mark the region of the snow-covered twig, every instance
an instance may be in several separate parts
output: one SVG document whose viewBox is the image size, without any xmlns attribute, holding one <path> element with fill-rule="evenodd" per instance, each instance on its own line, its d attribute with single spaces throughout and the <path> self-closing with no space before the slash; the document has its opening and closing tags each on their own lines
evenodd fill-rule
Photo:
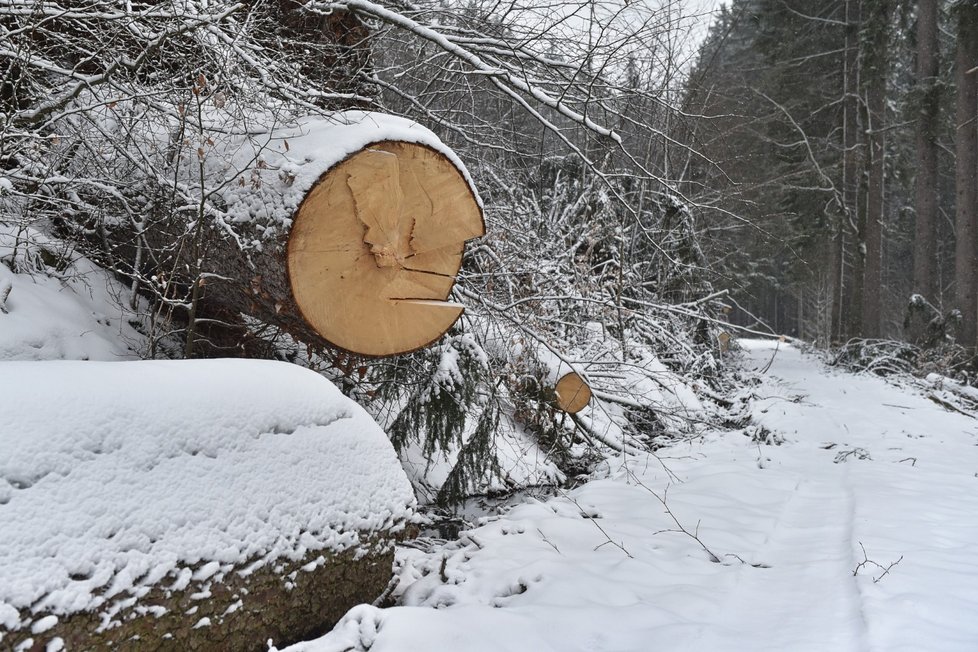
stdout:
<svg viewBox="0 0 978 652">
<path fill-rule="evenodd" d="M 853 572 L 853 576 L 857 576 L 860 570 L 868 565 L 883 571 L 879 576 L 873 578 L 873 582 L 877 583 L 890 572 L 890 570 L 901 562 L 904 556 L 902 555 L 896 560 L 885 566 L 873 560 L 869 559 L 864 546 L 861 542 L 858 542 L 863 554 L 864 559 L 858 563 Z"/>
</svg>

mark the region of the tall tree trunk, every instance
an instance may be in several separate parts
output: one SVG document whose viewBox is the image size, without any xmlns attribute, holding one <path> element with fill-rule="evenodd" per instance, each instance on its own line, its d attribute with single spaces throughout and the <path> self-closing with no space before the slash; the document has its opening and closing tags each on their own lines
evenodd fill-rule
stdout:
<svg viewBox="0 0 978 652">
<path fill-rule="evenodd" d="M 845 216 L 841 215 L 839 226 L 828 244 L 827 265 L 827 283 L 829 295 L 829 305 L 830 311 L 828 327 L 823 336 L 828 340 L 820 344 L 829 345 L 838 342 L 841 336 L 841 320 L 842 300 L 843 270 L 844 224 Z"/>
<path fill-rule="evenodd" d="M 860 23 L 861 0 L 846 0 L 846 20 L 843 125 L 843 194 L 845 223 L 840 231 L 836 245 L 838 249 L 838 259 L 832 261 L 839 266 L 838 273 L 841 281 L 834 302 L 838 302 L 839 308 L 834 322 L 836 331 L 833 338 L 839 341 L 847 339 L 857 332 L 856 316 L 861 300 L 863 259 L 861 253 L 862 231 L 859 206 L 859 162 L 860 158 L 859 125 L 859 62 L 858 35 Z M 852 242 L 856 246 L 849 278 L 845 275 L 847 242 Z M 853 230 L 852 237 L 846 237 L 847 230 Z"/>
<path fill-rule="evenodd" d="M 972 348 L 978 346 L 976 323 L 978 319 L 978 212 L 978 121 L 978 30 L 978 4 L 963 1 L 958 7 L 956 70 L 956 176 L 956 232 L 955 265 L 956 308 L 963 314 L 958 341 L 965 346 Z"/>
<path fill-rule="evenodd" d="M 917 36 L 916 69 L 916 81 L 919 104 L 916 133 L 916 152 L 917 172 L 915 186 L 915 207 L 916 217 L 913 259 L 914 260 L 912 290 L 934 305 L 938 304 L 935 267 L 937 262 L 936 237 L 938 202 L 938 153 L 937 132 L 939 127 L 940 111 L 938 32 L 938 0 L 919 0 L 916 31 Z M 911 339 L 917 340 L 922 334 L 911 332 Z"/>
<path fill-rule="evenodd" d="M 881 308 L 882 232 L 884 213 L 885 171 L 885 118 L 888 65 L 887 51 L 889 38 L 890 0 L 873 0 L 868 3 L 866 65 L 863 72 L 866 79 L 866 99 L 868 123 L 868 179 L 864 241 L 865 245 L 865 256 L 861 311 L 861 336 L 868 338 L 878 338 L 880 334 Z"/>
</svg>

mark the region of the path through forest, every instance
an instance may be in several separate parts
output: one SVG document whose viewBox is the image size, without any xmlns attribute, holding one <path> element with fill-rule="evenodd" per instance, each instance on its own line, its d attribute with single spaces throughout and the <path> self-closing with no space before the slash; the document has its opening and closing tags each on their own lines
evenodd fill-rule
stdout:
<svg viewBox="0 0 978 652">
<path fill-rule="evenodd" d="M 294 647 L 294 652 L 445 650 L 475 651 L 758 651 L 974 651 L 978 644 L 978 420 L 937 405 L 920 386 L 896 386 L 878 378 L 831 369 L 792 346 L 773 342 L 744 341 L 746 368 L 767 369 L 761 383 L 752 389 L 753 417 L 779 444 L 757 442 L 748 433 L 714 433 L 660 452 L 659 456 L 610 466 L 606 476 L 549 501 L 525 503 L 463 535 L 459 541 L 424 551 L 407 548 L 399 553 L 404 606 L 387 609 L 356 607 L 330 636 Z"/>
</svg>

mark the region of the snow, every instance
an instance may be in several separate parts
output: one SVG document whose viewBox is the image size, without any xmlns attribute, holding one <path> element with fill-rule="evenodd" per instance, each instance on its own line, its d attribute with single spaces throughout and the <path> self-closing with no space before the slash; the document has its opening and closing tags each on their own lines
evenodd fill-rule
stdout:
<svg viewBox="0 0 978 652">
<path fill-rule="evenodd" d="M 454 164 L 471 188 L 474 197 L 481 207 L 482 203 L 471 176 L 458 156 L 432 132 L 418 123 L 408 119 L 374 112 L 346 111 L 323 117 L 305 117 L 260 136 L 233 137 L 215 146 L 225 152 L 222 156 L 208 156 L 207 184 L 219 190 L 226 204 L 231 223 L 258 221 L 267 225 L 276 233 L 289 228 L 294 213 L 308 192 L 326 171 L 361 149 L 383 141 L 401 141 L 425 145 L 443 154 Z"/>
<path fill-rule="evenodd" d="M 711 432 L 645 457 L 626 456 L 586 484 L 545 501 L 531 500 L 462 534 L 458 541 L 398 550 L 399 606 L 387 609 L 358 605 L 325 637 L 288 648 L 288 652 L 443 650 L 500 652 L 647 651 L 892 651 L 973 652 L 978 644 L 978 421 L 964 414 L 946 410 L 912 387 L 892 385 L 877 377 L 833 370 L 787 343 L 743 341 L 746 367 L 761 370 L 772 361 L 760 384 L 748 390 L 754 425 L 737 432 Z"/>
<path fill-rule="evenodd" d="M 133 316 L 120 308 L 117 298 L 126 291 L 90 261 L 30 228 L 18 229 L 12 225 L 0 223 L 0 360 L 32 360 L 77 359 L 115 360 L 136 358 L 132 347 L 143 340 L 127 321 Z M 59 260 L 64 269 L 59 271 L 44 265 L 39 255 L 42 249 Z M 3 261 L 9 261 L 17 250 L 17 269 L 28 270 L 15 273 Z"/>
<path fill-rule="evenodd" d="M 57 624 L 58 620 L 57 616 L 49 615 L 50 616 L 43 617 L 37 620 L 32 624 L 31 631 L 35 635 L 40 634 L 51 629 Z"/>
<path fill-rule="evenodd" d="M 264 361 L 203 360 L 114 362 L 0 362 L 0 623 L 0 627 L 45 631 L 54 616 L 95 609 L 106 613 L 158 583 L 180 590 L 192 584 L 201 600 L 209 595 L 208 584 L 247 563 L 251 570 L 279 559 L 299 560 L 311 551 L 362 549 L 360 534 L 402 528 L 413 512 L 415 497 L 386 436 L 373 420 L 322 376 L 290 364 Z M 30 614 L 48 614 L 32 623 Z"/>
</svg>

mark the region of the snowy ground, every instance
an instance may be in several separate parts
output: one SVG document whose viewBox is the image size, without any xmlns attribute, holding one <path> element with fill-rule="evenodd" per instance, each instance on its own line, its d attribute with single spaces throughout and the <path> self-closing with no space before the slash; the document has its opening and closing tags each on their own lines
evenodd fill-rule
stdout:
<svg viewBox="0 0 978 652">
<path fill-rule="evenodd" d="M 79 255 L 69 247 L 30 228 L 19 228 L 0 220 L 0 360 L 121 360 L 138 358 L 136 351 L 143 339 L 128 321 L 136 316 L 121 307 L 119 298 L 126 296 L 127 290 L 90 261 Z M 16 262 L 17 274 L 8 266 L 12 261 Z"/>
<path fill-rule="evenodd" d="M 423 552 L 408 547 L 400 552 L 402 605 L 394 608 L 357 607 L 325 638 L 291 647 L 288 652 L 451 650 L 461 652 L 626 650 L 927 651 L 978 650 L 978 420 L 942 408 L 913 390 L 895 387 L 879 379 L 829 370 L 791 346 L 745 341 L 747 367 L 762 368 L 775 356 L 762 384 L 755 388 L 754 410 L 757 422 L 785 438 L 781 445 L 757 443 L 740 434 L 716 434 L 660 452 L 660 456 L 610 467 L 606 476 L 547 502 L 527 502 L 463 535 L 460 541 Z"/>
</svg>

